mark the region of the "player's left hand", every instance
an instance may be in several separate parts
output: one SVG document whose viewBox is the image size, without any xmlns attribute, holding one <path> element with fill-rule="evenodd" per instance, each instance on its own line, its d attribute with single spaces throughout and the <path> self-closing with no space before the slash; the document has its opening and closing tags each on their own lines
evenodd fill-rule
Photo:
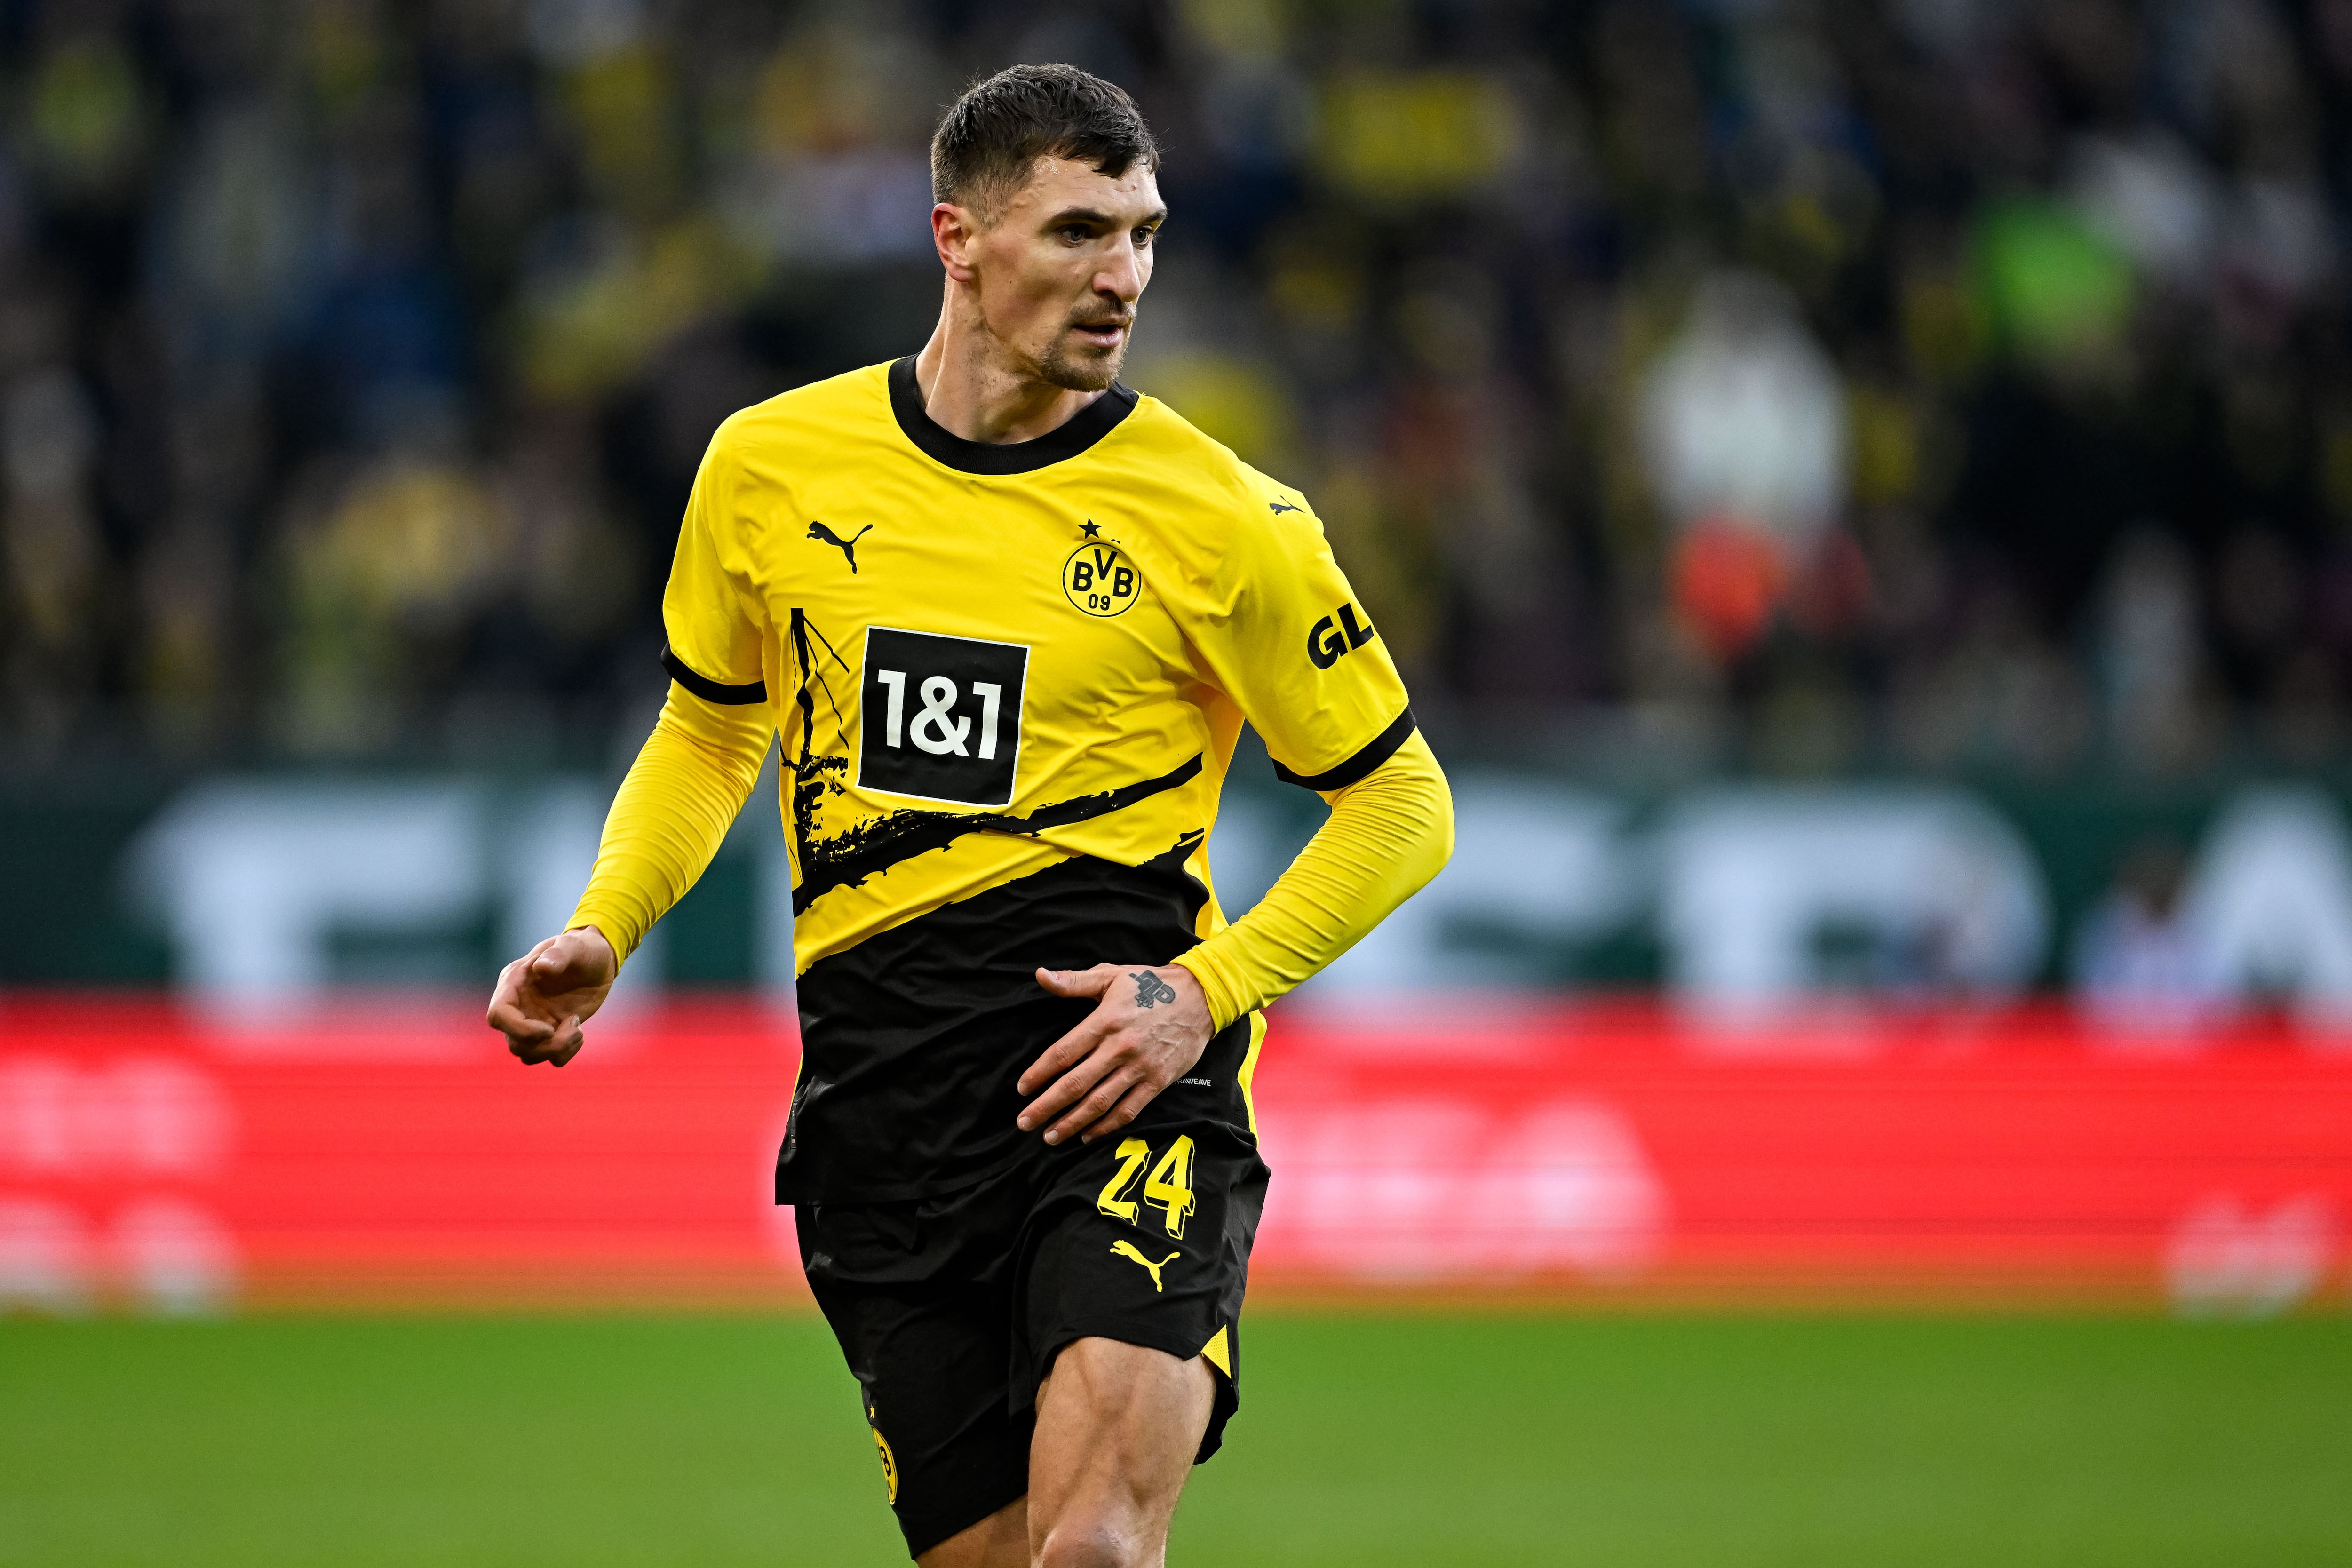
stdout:
<svg viewBox="0 0 2352 1568">
<path fill-rule="evenodd" d="M 1038 1096 L 1017 1119 L 1024 1131 L 1045 1127 L 1045 1142 L 1056 1145 L 1075 1134 L 1088 1142 L 1128 1126 L 1150 1101 L 1197 1063 L 1215 1030 L 1207 1003 L 1197 979 L 1182 966 L 1098 965 L 1086 971 L 1036 971 L 1039 984 L 1057 996 L 1100 998 L 1095 1012 L 1041 1055 L 1017 1082 L 1019 1093 Z"/>
</svg>

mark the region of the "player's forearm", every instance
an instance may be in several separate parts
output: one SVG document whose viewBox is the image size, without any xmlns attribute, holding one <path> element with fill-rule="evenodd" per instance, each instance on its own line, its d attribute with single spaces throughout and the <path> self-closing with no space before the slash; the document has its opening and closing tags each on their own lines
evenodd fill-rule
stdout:
<svg viewBox="0 0 2352 1568">
<path fill-rule="evenodd" d="M 1175 960 L 1199 978 L 1219 1027 L 1286 993 L 1331 962 L 1433 877 L 1449 858 L 1454 838 L 1452 804 L 1445 780 L 1424 740 L 1417 732 L 1373 773 L 1353 785 L 1327 795 L 1332 815 L 1260 902 L 1242 920 Z"/>
<path fill-rule="evenodd" d="M 660 716 L 619 789 L 607 818 L 594 869 L 570 926 L 595 925 L 625 962 L 656 921 L 689 889 L 709 863 L 754 785 L 772 732 L 765 706 L 719 706 L 673 685 Z"/>
</svg>

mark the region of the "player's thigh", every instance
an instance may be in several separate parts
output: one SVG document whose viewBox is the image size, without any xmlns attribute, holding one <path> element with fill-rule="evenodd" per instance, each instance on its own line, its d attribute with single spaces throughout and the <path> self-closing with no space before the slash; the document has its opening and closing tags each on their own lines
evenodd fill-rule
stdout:
<svg viewBox="0 0 2352 1568">
<path fill-rule="evenodd" d="M 860 1387 L 883 1471 L 886 1496 L 907 1539 L 909 1553 L 919 1557 L 1014 1502 L 1025 1491 L 1029 1414 L 1010 1409 L 1006 1367 L 1007 1321 L 1001 1293 L 963 1288 L 857 1288 L 828 1280 L 814 1290 Z"/>
<path fill-rule="evenodd" d="M 1204 1358 L 1181 1359 L 1163 1351 L 1091 1336 L 1064 1346 L 1037 1394 L 1035 1432 L 1032 1439 L 1027 1519 L 1033 1553 L 1050 1563 L 1064 1549 L 1079 1561 L 1157 1563 L 1180 1495 L 1200 1449 L 1216 1399 L 1214 1375 Z"/>
<path fill-rule="evenodd" d="M 1028 1194 L 1023 1187 L 994 1202 L 987 1190 L 948 1200 L 800 1206 L 796 1227 L 810 1285 L 860 1385 L 889 1501 L 913 1555 L 919 1558 L 998 1515 L 1024 1494 L 1031 1415 L 1010 1397 L 1011 1269 L 972 1269 L 974 1258 L 1004 1258 L 1017 1237 Z"/>
<path fill-rule="evenodd" d="M 1195 1458 L 1213 1455 L 1239 1402 L 1240 1327 L 1249 1252 L 1266 1187 L 1266 1170 L 1244 1131 L 1212 1119 L 1153 1118 L 1154 1106 L 1126 1135 L 1058 1153 L 1048 1193 L 1024 1232 L 1016 1290 L 1014 1372 L 1041 1385 L 1066 1347 L 1083 1340 L 1098 1340 L 1160 1352 L 1174 1363 L 1203 1362 L 1215 1369 L 1213 1410 Z"/>
<path fill-rule="evenodd" d="M 1031 1557 L 1025 1499 L 1017 1500 L 921 1553 L 917 1559 L 919 1568 L 1026 1568 Z"/>
</svg>

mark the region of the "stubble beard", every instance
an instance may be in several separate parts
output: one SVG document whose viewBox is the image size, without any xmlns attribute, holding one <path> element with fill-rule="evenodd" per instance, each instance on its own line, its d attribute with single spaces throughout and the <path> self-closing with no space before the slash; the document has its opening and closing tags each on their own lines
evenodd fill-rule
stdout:
<svg viewBox="0 0 2352 1568">
<path fill-rule="evenodd" d="M 1117 381 L 1131 336 L 1131 330 L 1122 333 L 1117 344 L 1106 351 L 1083 346 L 1075 356 L 1066 350 L 1064 342 L 1058 339 L 1037 363 L 1040 379 L 1060 389 L 1090 393 L 1104 392 Z"/>
</svg>

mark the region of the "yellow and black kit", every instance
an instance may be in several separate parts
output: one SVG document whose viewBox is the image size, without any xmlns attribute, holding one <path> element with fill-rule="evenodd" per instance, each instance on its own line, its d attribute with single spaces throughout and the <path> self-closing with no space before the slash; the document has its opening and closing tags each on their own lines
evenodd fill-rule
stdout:
<svg viewBox="0 0 2352 1568">
<path fill-rule="evenodd" d="M 1043 994 L 1033 970 L 1175 960 L 1223 929 L 1205 854 L 1222 783 L 1244 717 L 1256 727 L 1285 778 L 1328 792 L 1357 783 L 1414 732 L 1403 687 L 1300 497 L 1261 476 L 1155 401 L 1116 387 L 1045 437 L 1004 447 L 962 441 L 929 419 L 908 359 L 813 384 L 732 416 L 715 437 L 691 495 L 665 602 L 666 663 L 679 687 L 709 703 L 758 711 L 782 734 L 804 1062 L 776 1181 L 780 1201 L 905 1199 L 970 1184 L 1016 1157 L 1017 1074 L 1092 1005 Z M 593 883 L 580 910 L 618 943 L 642 932 L 606 918 Z M 1247 1089 L 1247 1043 L 1228 1080 Z"/>
<path fill-rule="evenodd" d="M 1023 1493 L 1034 1391 L 1063 1345 L 1096 1335 L 1205 1359 L 1220 1374 L 1205 1458 L 1237 1404 L 1238 1323 L 1249 1249 L 1267 1182 L 1248 1095 L 1267 1001 L 1323 964 L 1435 871 L 1451 845 L 1450 805 L 1393 668 L 1300 496 L 1255 472 L 1154 400 L 1116 386 L 1047 437 L 1001 447 L 961 440 L 929 419 L 909 359 L 793 391 L 728 419 L 698 475 L 664 605 L 671 698 L 614 805 L 596 870 L 572 923 L 599 927 L 624 958 L 702 868 L 746 796 L 771 738 L 781 734 L 803 1059 L 775 1180 L 778 1201 L 795 1203 L 806 1273 L 862 1383 L 910 1551 L 918 1553 Z M 1095 1005 L 1043 992 L 1034 970 L 1182 963 L 1200 979 L 1218 1029 L 1200 1061 L 1116 1137 L 1052 1149 L 1017 1127 L 1019 1074 Z M 1284 778 L 1324 794 L 1334 816 L 1265 900 L 1229 928 L 1212 892 L 1205 845 L 1243 722 L 1257 728 Z"/>
</svg>

